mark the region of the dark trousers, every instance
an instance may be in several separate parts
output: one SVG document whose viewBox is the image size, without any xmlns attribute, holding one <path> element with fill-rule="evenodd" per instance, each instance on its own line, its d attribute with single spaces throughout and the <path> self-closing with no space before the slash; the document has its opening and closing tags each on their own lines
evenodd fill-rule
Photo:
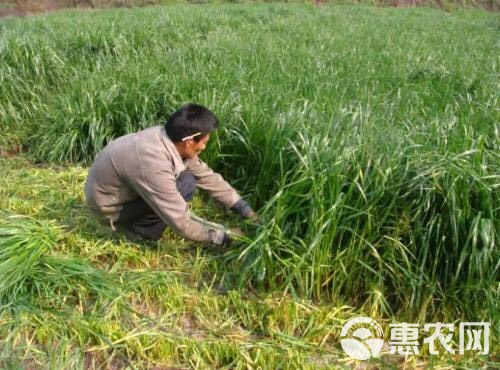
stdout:
<svg viewBox="0 0 500 370">
<path fill-rule="evenodd" d="M 137 235 L 142 238 L 149 240 L 155 241 L 160 239 L 167 225 L 161 219 L 142 198 L 126 203 L 121 211 L 118 219 L 115 224 L 125 228 L 127 232 Z M 179 175 L 176 181 L 177 188 L 185 200 L 189 201 L 193 198 L 196 191 L 196 180 L 193 174 L 184 172 Z"/>
</svg>

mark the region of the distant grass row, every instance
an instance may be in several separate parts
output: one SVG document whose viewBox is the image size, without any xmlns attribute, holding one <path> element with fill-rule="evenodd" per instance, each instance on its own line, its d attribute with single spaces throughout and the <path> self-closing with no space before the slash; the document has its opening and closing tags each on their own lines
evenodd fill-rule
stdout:
<svg viewBox="0 0 500 370">
<path fill-rule="evenodd" d="M 240 284 L 285 291 L 302 296 L 335 300 L 347 298 L 351 305 L 377 315 L 455 320 L 463 317 L 470 320 L 491 319 L 498 313 L 500 175 L 499 126 L 498 15 L 479 12 L 446 13 L 421 9 L 387 9 L 360 7 L 321 7 L 290 5 L 257 5 L 249 6 L 186 6 L 86 12 L 64 12 L 33 19 L 0 21 L 0 103 L 1 141 L 26 143 L 35 159 L 58 163 L 89 162 L 110 139 L 163 121 L 175 108 L 190 100 L 213 108 L 223 126 L 204 158 L 220 171 L 260 209 L 266 224 L 251 242 L 227 254 L 227 266 L 234 266 Z"/>
<path fill-rule="evenodd" d="M 69 7 L 90 7 L 94 8 L 109 7 L 120 7 L 143 6 L 180 3 L 205 4 L 214 3 L 237 3 L 241 4 L 246 3 L 269 3 L 276 2 L 313 4 L 311 3 L 326 4 L 359 4 L 385 6 L 417 6 L 432 7 L 447 10 L 455 9 L 463 7 L 468 8 L 476 7 L 484 9 L 496 11 L 500 10 L 500 4 L 495 0 L 322 0 L 318 1 L 314 0 L 294 0 L 280 1 L 266 0 L 262 1 L 248 0 L 11 0 L 6 2 L 25 10 L 39 10 Z"/>
</svg>

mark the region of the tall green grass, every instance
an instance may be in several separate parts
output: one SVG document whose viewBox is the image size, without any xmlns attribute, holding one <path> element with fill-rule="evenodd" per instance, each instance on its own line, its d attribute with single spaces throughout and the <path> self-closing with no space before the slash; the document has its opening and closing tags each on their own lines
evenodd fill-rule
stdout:
<svg viewBox="0 0 500 370">
<path fill-rule="evenodd" d="M 37 160 L 61 163 L 90 163 L 98 151 L 113 138 L 162 122 L 180 105 L 191 100 L 211 107 L 221 119 L 222 127 L 204 157 L 261 210 L 265 223 L 252 240 L 227 253 L 227 265 L 242 286 L 254 286 L 319 299 L 344 300 L 375 315 L 392 315 L 412 319 L 491 319 L 498 314 L 498 299 L 500 178 L 499 133 L 498 15 L 479 12 L 446 13 L 421 9 L 381 9 L 362 7 L 321 7 L 286 5 L 259 5 L 251 6 L 190 6 L 92 12 L 66 12 L 31 19 L 0 21 L 0 115 L 5 141 L 25 143 Z"/>
</svg>

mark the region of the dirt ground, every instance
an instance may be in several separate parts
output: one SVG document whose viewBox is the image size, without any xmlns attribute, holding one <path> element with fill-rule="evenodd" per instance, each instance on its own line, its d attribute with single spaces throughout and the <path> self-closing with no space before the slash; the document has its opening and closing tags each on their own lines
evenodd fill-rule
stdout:
<svg viewBox="0 0 500 370">
<path fill-rule="evenodd" d="M 86 8 L 91 7 L 92 2 L 75 0 L 69 5 L 60 0 L 0 0 L 0 18 L 12 16 L 24 16 L 36 14 L 44 12 L 52 11 L 70 6 L 73 7 L 77 7 Z"/>
<path fill-rule="evenodd" d="M 22 10 L 18 8 L 16 3 L 10 1 L 0 0 L 0 18 L 11 16 L 22 16 L 26 15 L 25 11 Z"/>
<path fill-rule="evenodd" d="M 150 5 L 156 2 L 153 0 L 111 0 L 99 2 L 91 0 L 60 0 L 0 0 L 0 18 L 15 16 L 26 16 L 59 9 L 67 7 L 90 8 L 105 4 L 108 6 L 129 6 L 133 4 L 140 5 Z M 414 6 L 418 6 L 422 4 L 422 0 L 392 0 L 389 6 L 399 7 Z M 496 0 L 488 0 L 477 4 L 478 7 L 489 11 L 499 11 L 500 8 Z M 445 10 L 444 0 L 435 0 L 437 6 L 441 9 Z M 312 0 L 318 7 L 326 4 L 327 0 Z M 189 3 L 196 4 L 198 0 L 188 0 Z"/>
<path fill-rule="evenodd" d="M 0 18 L 11 16 L 25 16 L 26 14 L 26 13 L 18 9 L 0 9 Z"/>
</svg>

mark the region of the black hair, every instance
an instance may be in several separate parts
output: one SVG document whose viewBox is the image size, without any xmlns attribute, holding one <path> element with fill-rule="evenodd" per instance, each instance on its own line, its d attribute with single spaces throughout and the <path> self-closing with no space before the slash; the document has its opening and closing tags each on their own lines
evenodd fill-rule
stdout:
<svg viewBox="0 0 500 370">
<path fill-rule="evenodd" d="M 217 128 L 219 123 L 218 119 L 215 114 L 205 107 L 192 103 L 188 103 L 180 108 L 172 114 L 165 124 L 164 126 L 167 134 L 173 142 L 179 142 L 184 138 L 200 132 L 203 134 L 194 137 L 193 139 L 197 142 L 204 136 Z"/>
</svg>

